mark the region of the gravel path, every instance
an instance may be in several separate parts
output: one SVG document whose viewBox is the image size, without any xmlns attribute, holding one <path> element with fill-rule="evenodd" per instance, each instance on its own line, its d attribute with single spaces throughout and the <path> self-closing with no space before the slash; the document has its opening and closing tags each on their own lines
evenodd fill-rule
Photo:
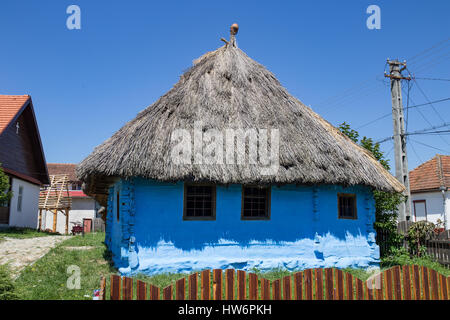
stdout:
<svg viewBox="0 0 450 320">
<path fill-rule="evenodd" d="M 63 241 L 71 237 L 69 236 L 47 236 L 41 237 L 23 239 L 19 239 L 4 237 L 5 241 L 0 242 L 0 265 L 8 263 L 13 277 L 17 276 L 23 268 L 39 259 L 47 253 L 52 248 L 62 241 Z"/>
</svg>

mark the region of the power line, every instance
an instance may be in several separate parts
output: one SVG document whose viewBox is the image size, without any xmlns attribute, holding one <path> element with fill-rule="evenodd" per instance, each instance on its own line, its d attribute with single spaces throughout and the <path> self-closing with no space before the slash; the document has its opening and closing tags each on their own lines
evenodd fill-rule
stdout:
<svg viewBox="0 0 450 320">
<path fill-rule="evenodd" d="M 441 151 L 445 153 L 449 152 L 449 150 L 445 150 L 438 148 L 432 146 L 410 138 L 410 140 L 411 140 L 422 145 L 426 146 L 430 148 L 435 149 L 439 151 Z"/>
<path fill-rule="evenodd" d="M 412 61 L 417 58 L 417 57 L 422 55 L 427 52 L 437 47 L 443 43 L 449 42 L 450 38 L 446 38 L 448 39 L 445 39 L 424 50 L 412 57 L 408 59 L 408 61 Z"/>
<path fill-rule="evenodd" d="M 441 99 L 425 103 L 411 106 L 407 107 L 409 109 L 415 108 L 427 105 L 438 103 L 450 100 L 450 98 L 443 98 L 445 99 Z"/>
<path fill-rule="evenodd" d="M 413 78 L 413 80 L 417 87 L 420 91 L 427 101 L 431 106 L 434 111 L 443 122 L 445 122 L 445 121 L 439 113 L 435 108 L 433 104 L 425 93 L 419 85 L 417 81 Z M 410 74 L 411 74 L 409 70 L 407 69 Z"/>
<path fill-rule="evenodd" d="M 450 81 L 450 79 L 437 78 L 433 78 L 419 77 L 414 77 L 414 79 L 427 80 L 443 81 Z"/>
<path fill-rule="evenodd" d="M 425 103 L 421 104 L 414 105 L 412 106 L 408 106 L 404 108 L 405 110 L 412 109 L 424 106 L 429 105 L 432 103 L 434 104 L 442 102 L 449 101 L 450 99 L 450 98 L 444 98 L 446 99 L 441 99 Z M 356 130 L 367 126 L 378 121 L 388 117 L 391 116 L 391 113 L 388 113 L 368 122 L 356 128 Z"/>
<path fill-rule="evenodd" d="M 403 135 L 407 136 L 421 134 L 434 134 L 445 133 L 449 132 L 450 134 L 450 130 L 433 131 L 429 131 L 436 129 L 448 126 L 450 126 L 450 121 L 449 123 L 445 123 L 440 125 L 430 127 L 430 128 L 423 129 L 412 132 L 407 132 Z M 393 139 L 392 135 L 391 137 L 389 137 L 376 141 L 376 143 L 382 143 Z"/>
<path fill-rule="evenodd" d="M 420 163 L 423 163 L 423 161 L 419 155 L 418 154 L 415 148 L 414 149 L 414 145 L 410 143 L 412 149 L 417 158 L 419 159 Z M 412 141 L 410 140 L 412 139 L 408 138 L 409 141 Z"/>
</svg>

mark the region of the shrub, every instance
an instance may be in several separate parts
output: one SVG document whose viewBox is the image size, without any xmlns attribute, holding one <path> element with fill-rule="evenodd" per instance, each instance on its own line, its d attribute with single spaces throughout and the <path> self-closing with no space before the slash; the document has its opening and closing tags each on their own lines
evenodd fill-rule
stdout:
<svg viewBox="0 0 450 320">
<path fill-rule="evenodd" d="M 12 279 L 11 280 L 9 269 L 5 266 L 0 265 L 0 300 L 15 300 L 19 298 L 15 292 L 15 290 L 14 285 Z"/>
</svg>

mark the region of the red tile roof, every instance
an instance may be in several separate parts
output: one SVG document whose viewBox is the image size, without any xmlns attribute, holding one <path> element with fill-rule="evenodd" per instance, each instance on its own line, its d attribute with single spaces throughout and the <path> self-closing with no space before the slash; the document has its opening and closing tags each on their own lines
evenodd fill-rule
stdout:
<svg viewBox="0 0 450 320">
<path fill-rule="evenodd" d="M 76 164 L 64 163 L 47 163 L 47 166 L 49 174 L 50 175 L 64 174 L 68 175 L 68 180 L 73 182 L 78 181 L 79 181 L 77 177 L 76 176 L 75 170 L 76 168 Z"/>
<path fill-rule="evenodd" d="M 412 193 L 416 192 L 438 190 L 442 187 L 447 189 L 450 185 L 450 155 L 441 155 L 437 154 L 434 158 L 422 164 L 410 172 L 410 189 Z"/>
<path fill-rule="evenodd" d="M 0 95 L 0 135 L 4 131 L 9 124 L 15 117 L 21 109 L 25 103 L 30 97 L 29 95 Z"/>
<path fill-rule="evenodd" d="M 89 197 L 81 190 L 69 190 L 69 195 L 72 197 L 80 198 L 85 197 Z"/>
</svg>

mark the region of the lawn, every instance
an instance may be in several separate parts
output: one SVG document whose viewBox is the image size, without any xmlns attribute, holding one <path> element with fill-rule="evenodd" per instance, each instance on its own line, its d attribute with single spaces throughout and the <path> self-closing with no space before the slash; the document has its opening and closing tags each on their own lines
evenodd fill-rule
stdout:
<svg viewBox="0 0 450 320">
<path fill-rule="evenodd" d="M 4 240 L 5 237 L 20 239 L 39 237 L 41 237 L 51 235 L 57 235 L 55 234 L 49 233 L 42 231 L 40 232 L 34 229 L 26 228 L 7 227 L 9 228 L 1 228 L 0 231 L 0 241 Z"/>
<path fill-rule="evenodd" d="M 109 254 L 103 242 L 104 238 L 104 233 L 91 233 L 84 236 L 75 236 L 61 243 L 51 250 L 42 258 L 32 265 L 25 268 L 19 277 L 15 282 L 16 292 L 21 299 L 34 300 L 34 299 L 51 300 L 59 299 L 63 300 L 84 299 L 92 299 L 93 289 L 99 289 L 100 277 L 109 275 L 117 272 L 117 270 L 111 266 Z M 68 273 L 68 266 L 78 266 L 80 271 L 81 289 L 69 289 L 67 286 L 68 278 L 74 273 Z M 80 250 L 79 247 L 86 247 Z"/>
<path fill-rule="evenodd" d="M 59 244 L 38 261 L 24 269 L 18 279 L 14 282 L 15 292 L 20 299 L 42 300 L 55 299 L 62 300 L 81 299 L 91 300 L 94 289 L 99 289 L 100 277 L 105 276 L 107 280 L 107 288 L 109 288 L 109 279 L 111 274 L 117 274 L 117 270 L 112 266 L 109 252 L 103 242 L 105 233 L 91 233 L 84 236 L 75 236 Z M 382 263 L 382 269 L 388 268 L 393 264 L 418 264 L 432 268 L 445 275 L 450 275 L 450 270 L 426 258 L 408 260 L 405 256 Z M 152 276 L 138 275 L 134 277 L 161 288 L 165 287 L 179 279 L 186 276 L 186 274 L 179 274 L 169 273 Z M 71 274 L 67 272 L 69 266 L 78 266 L 80 271 L 81 289 L 69 289 L 66 284 Z M 251 271 L 257 273 L 259 277 L 263 277 L 270 280 L 275 280 L 294 273 L 279 268 L 268 272 L 262 272 L 256 269 Z M 366 280 L 372 273 L 362 269 L 352 269 L 348 268 L 343 270 L 351 273 L 362 280 Z M 106 294 L 108 299 L 109 293 L 107 289 Z"/>
</svg>

